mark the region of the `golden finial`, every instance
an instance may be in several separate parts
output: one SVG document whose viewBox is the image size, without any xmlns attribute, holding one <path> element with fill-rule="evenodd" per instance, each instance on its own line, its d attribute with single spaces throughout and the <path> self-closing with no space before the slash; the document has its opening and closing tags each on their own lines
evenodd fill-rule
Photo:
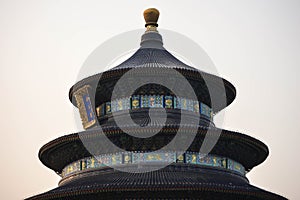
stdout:
<svg viewBox="0 0 300 200">
<path fill-rule="evenodd" d="M 145 10 L 143 14 L 144 14 L 144 18 L 146 22 L 145 27 L 149 28 L 152 27 L 158 27 L 157 20 L 158 22 L 159 15 L 159 11 L 155 8 L 149 8 Z"/>
</svg>

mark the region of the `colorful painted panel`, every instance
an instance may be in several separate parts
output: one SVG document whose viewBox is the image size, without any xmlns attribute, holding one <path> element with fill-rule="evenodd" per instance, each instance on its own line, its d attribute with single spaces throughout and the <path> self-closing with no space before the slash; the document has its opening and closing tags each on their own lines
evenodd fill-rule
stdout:
<svg viewBox="0 0 300 200">
<path fill-rule="evenodd" d="M 150 106 L 149 102 L 149 98 L 148 95 L 144 95 L 142 96 L 141 97 L 141 107 L 144 108 L 149 108 Z"/>
<path fill-rule="evenodd" d="M 132 109 L 136 109 L 140 108 L 140 96 L 138 95 L 134 96 L 133 96 L 131 100 L 131 107 Z"/>
<path fill-rule="evenodd" d="M 193 153 L 190 152 L 186 153 L 186 163 L 197 164 L 197 160 L 198 154 L 197 153 Z"/>
<path fill-rule="evenodd" d="M 87 161 L 84 159 L 80 161 L 80 170 L 82 170 L 87 169 Z"/>
<path fill-rule="evenodd" d="M 149 100 L 148 104 L 149 108 L 157 107 L 155 105 L 155 95 L 150 95 L 149 97 L 148 95 L 148 100 Z"/>
<path fill-rule="evenodd" d="M 245 174 L 245 168 L 239 163 L 232 161 L 234 160 L 229 159 L 227 160 L 228 164 L 228 169 L 238 172 L 243 174 L 244 172 Z"/>
<path fill-rule="evenodd" d="M 111 112 L 111 102 L 106 102 L 106 109 L 105 107 L 106 111 L 106 114 L 110 114 Z"/>
<path fill-rule="evenodd" d="M 90 86 L 86 85 L 76 91 L 74 94 L 78 108 L 79 108 L 80 115 L 82 122 L 84 128 L 86 129 L 92 126 L 96 123 L 96 119 L 94 111 L 89 94 L 89 90 Z"/>
<path fill-rule="evenodd" d="M 227 159 L 225 158 L 220 159 L 220 163 L 219 161 L 221 167 L 223 168 L 227 168 Z"/>
<path fill-rule="evenodd" d="M 210 119 L 211 117 L 211 109 L 206 105 L 202 103 L 200 103 L 200 113 Z"/>
<path fill-rule="evenodd" d="M 123 154 L 123 163 L 125 164 L 132 163 L 132 153 L 127 153 Z"/>
<path fill-rule="evenodd" d="M 97 112 L 97 116 L 100 116 L 98 117 L 106 115 L 105 114 L 105 105 L 103 104 L 99 106 L 99 108 L 98 106 L 96 110 Z"/>
<path fill-rule="evenodd" d="M 199 102 L 198 101 L 194 101 L 193 104 L 193 108 L 194 112 L 199 113 L 200 109 L 199 111 Z"/>
<path fill-rule="evenodd" d="M 179 163 L 184 163 L 185 161 L 185 154 L 179 153 L 177 153 L 176 156 L 176 162 Z"/>
<path fill-rule="evenodd" d="M 118 165 L 122 164 L 122 154 L 118 153 L 120 154 L 113 154 L 111 157 L 111 164 L 114 165 Z"/>
<path fill-rule="evenodd" d="M 87 165 L 87 169 L 94 168 L 96 167 L 97 160 L 93 157 L 89 158 L 91 159 L 87 159 L 86 163 Z"/>
<path fill-rule="evenodd" d="M 158 162 L 158 161 L 160 162 L 165 159 L 163 158 L 165 157 L 163 153 L 145 153 L 144 156 L 146 161 L 149 162 L 149 161 L 154 162 Z"/>
<path fill-rule="evenodd" d="M 181 101 L 180 97 L 174 97 L 174 108 L 181 109 Z"/>
<path fill-rule="evenodd" d="M 186 110 L 188 109 L 188 106 L 187 99 L 183 98 L 180 98 L 181 102 L 181 109 Z"/>
<path fill-rule="evenodd" d="M 208 155 L 204 156 L 202 155 L 200 156 L 199 154 L 199 163 L 203 165 L 209 166 L 213 166 L 213 159 Z"/>
<path fill-rule="evenodd" d="M 136 152 L 132 154 L 132 163 L 134 164 L 143 163 L 144 162 L 144 158 L 143 153 L 136 153 Z"/>
<path fill-rule="evenodd" d="M 118 111 L 142 108 L 170 108 L 181 109 L 199 113 L 199 112 L 208 119 L 212 120 L 213 114 L 212 109 L 206 105 L 197 101 L 192 100 L 179 97 L 168 96 L 158 95 L 135 95 L 130 98 L 125 98 L 114 100 L 110 102 L 107 102 L 96 108 L 98 118 L 106 114 L 110 114 L 112 112 L 116 112 Z"/>
<path fill-rule="evenodd" d="M 112 164 L 111 165 L 111 160 L 112 156 L 110 155 L 104 155 L 103 157 L 102 155 L 102 160 L 103 164 L 105 164 L 107 166 L 111 166 Z"/>
<path fill-rule="evenodd" d="M 187 152 L 183 154 L 182 153 L 171 151 L 173 152 L 134 152 L 120 153 L 100 155 L 95 158 L 93 157 L 88 157 L 72 163 L 68 165 L 63 169 L 62 174 L 63 177 L 68 175 L 77 172 L 83 171 L 87 169 L 99 168 L 107 166 L 112 166 L 128 164 L 139 164 L 154 163 L 167 163 L 165 162 L 171 163 L 175 162 L 180 163 L 186 163 L 198 165 L 214 167 L 227 169 L 240 174 L 245 175 L 245 168 L 241 164 L 230 159 L 213 155 L 203 155 L 196 152 Z"/>
<path fill-rule="evenodd" d="M 146 161 L 146 157 L 147 157 L 144 153 L 140 152 L 136 152 L 138 153 L 133 153 L 132 156 L 132 160 L 133 158 L 132 163 L 136 164 L 141 163 L 145 163 Z"/>
<path fill-rule="evenodd" d="M 119 110 L 117 110 L 118 108 L 118 104 L 117 100 L 113 100 L 112 102 L 111 100 L 111 112 L 115 112 Z"/>
<path fill-rule="evenodd" d="M 88 94 L 85 94 L 82 96 L 85 108 L 87 115 L 88 122 L 90 122 L 94 120 L 95 120 L 95 116 L 93 111 L 91 102 L 90 98 Z"/>
<path fill-rule="evenodd" d="M 163 95 L 156 95 L 155 98 L 155 107 L 160 108 L 164 107 L 163 106 Z"/>
<path fill-rule="evenodd" d="M 101 157 L 101 161 L 104 165 L 109 166 L 111 165 L 111 155 L 104 155 L 102 156 Z"/>
<path fill-rule="evenodd" d="M 69 165 L 66 169 L 65 172 L 66 170 L 66 174 L 70 174 L 77 171 L 75 170 L 77 169 L 74 169 L 73 165 Z"/>
<path fill-rule="evenodd" d="M 116 111 L 120 111 L 124 109 L 123 104 L 123 100 L 122 99 L 118 99 L 117 101 L 116 99 Z"/>
<path fill-rule="evenodd" d="M 123 109 L 121 110 L 129 110 L 130 108 L 130 98 L 124 98 L 122 99 L 122 103 Z"/>
<path fill-rule="evenodd" d="M 99 167 L 105 167 L 105 165 L 102 158 L 102 155 L 98 156 L 96 156 L 96 160 L 95 165 Z"/>
<path fill-rule="evenodd" d="M 173 108 L 173 97 L 171 96 L 165 96 L 164 99 L 164 104 L 165 106 L 163 107 L 168 108 Z"/>
<path fill-rule="evenodd" d="M 166 162 L 171 163 L 175 163 L 176 161 L 176 159 L 177 157 L 175 152 L 165 152 L 165 158 Z"/>
<path fill-rule="evenodd" d="M 194 104 L 193 100 L 186 99 L 188 100 L 186 100 L 187 104 L 187 110 L 192 111 L 194 111 Z"/>
<path fill-rule="evenodd" d="M 211 156 L 212 162 L 212 166 L 219 167 L 223 166 L 222 165 L 222 158 L 214 156 Z"/>
</svg>

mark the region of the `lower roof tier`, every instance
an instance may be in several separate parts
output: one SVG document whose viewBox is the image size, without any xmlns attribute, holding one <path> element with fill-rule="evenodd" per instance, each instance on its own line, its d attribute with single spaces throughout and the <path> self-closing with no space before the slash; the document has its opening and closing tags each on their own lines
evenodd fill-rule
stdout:
<svg viewBox="0 0 300 200">
<path fill-rule="evenodd" d="M 269 154 L 267 146 L 258 140 L 249 136 L 239 133 L 215 128 L 201 127 L 196 127 L 196 134 L 192 136 L 192 132 L 195 128 L 181 125 L 180 130 L 184 137 L 177 138 L 179 128 L 178 125 L 169 125 L 163 127 L 156 135 L 146 138 L 138 138 L 125 133 L 120 128 L 112 127 L 104 127 L 100 129 L 91 130 L 64 136 L 56 139 L 48 143 L 41 148 L 39 153 L 39 157 L 43 164 L 60 174 L 61 174 L 64 167 L 71 163 L 90 156 L 120 152 L 120 148 L 124 151 L 132 151 L 145 152 L 161 150 L 169 150 L 164 148 L 170 144 L 175 140 L 178 140 L 176 144 L 172 149 L 180 152 L 185 151 L 198 152 L 202 146 L 212 143 L 213 147 L 209 154 L 225 157 L 233 160 L 243 165 L 247 172 L 264 161 Z M 147 133 L 155 132 L 157 127 L 153 124 L 142 130 Z M 191 144 L 185 149 L 176 149 L 180 143 L 185 143 L 191 139 Z M 131 127 L 126 127 L 128 131 Z M 133 126 L 132 130 L 136 130 Z"/>
<path fill-rule="evenodd" d="M 112 199 L 200 199 L 204 200 L 225 199 L 268 200 L 275 199 L 286 199 L 276 194 L 258 188 L 249 184 L 247 179 L 238 175 L 220 170 L 213 170 L 206 168 L 186 166 L 180 166 L 170 165 L 161 170 L 144 173 L 128 173 L 117 171 L 109 168 L 99 171 L 91 172 L 71 177 L 60 184 L 60 186 L 48 192 L 29 198 L 31 200 L 50 199 L 71 200 L 77 200 Z"/>
</svg>

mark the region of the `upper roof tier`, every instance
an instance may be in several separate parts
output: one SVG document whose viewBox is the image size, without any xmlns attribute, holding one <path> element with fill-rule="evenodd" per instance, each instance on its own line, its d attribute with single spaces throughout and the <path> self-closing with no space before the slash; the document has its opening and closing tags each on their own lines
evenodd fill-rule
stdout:
<svg viewBox="0 0 300 200">
<path fill-rule="evenodd" d="M 163 46 L 163 41 L 162 37 L 157 30 L 158 25 L 157 22 L 159 15 L 159 11 L 154 8 L 150 8 L 146 10 L 145 9 L 144 14 L 146 31 L 142 36 L 140 45 L 140 49 L 136 51 L 133 56 L 119 65 L 110 70 L 115 70 L 127 68 L 140 67 L 163 67 L 199 71 L 199 70 L 184 63 L 179 60 L 166 50 Z"/>
<path fill-rule="evenodd" d="M 122 77 L 126 73 L 132 69 L 140 69 L 144 71 L 140 73 L 138 78 L 151 78 L 155 79 L 159 76 L 172 77 L 175 79 L 173 71 L 179 72 L 188 82 L 191 87 L 184 88 L 181 84 L 177 83 L 182 89 L 186 95 L 180 97 L 184 97 L 188 98 L 189 93 L 195 93 L 198 101 L 208 105 L 216 113 L 232 103 L 236 95 L 235 87 L 228 81 L 215 75 L 209 74 L 186 64 L 179 60 L 175 57 L 163 47 L 163 42 L 162 37 L 157 30 L 158 25 L 157 22 L 159 15 L 159 11 L 153 8 L 145 10 L 144 14 L 146 30 L 141 39 L 140 48 L 128 59 L 117 66 L 109 70 L 86 78 L 76 83 L 70 90 L 69 97 L 73 104 L 77 106 L 74 93 L 84 87 L 89 86 L 94 97 L 92 102 L 95 107 L 112 100 L 112 93 L 117 83 Z M 151 93 L 151 95 L 155 94 L 168 94 L 178 96 L 169 92 L 162 92 L 160 87 L 160 89 Z M 142 91 L 142 94 L 146 94 L 150 91 Z"/>
</svg>

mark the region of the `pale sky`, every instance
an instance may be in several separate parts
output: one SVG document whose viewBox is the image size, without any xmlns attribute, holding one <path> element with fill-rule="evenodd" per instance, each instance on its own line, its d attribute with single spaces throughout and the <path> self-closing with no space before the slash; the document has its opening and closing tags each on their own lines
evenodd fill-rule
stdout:
<svg viewBox="0 0 300 200">
<path fill-rule="evenodd" d="M 230 81 L 237 89 L 237 98 L 226 110 L 225 120 L 222 128 L 241 132 L 261 140 L 267 144 L 270 150 L 270 154 L 266 161 L 246 175 L 252 184 L 279 194 L 291 199 L 300 199 L 299 183 L 300 175 L 300 162 L 297 156 L 299 151 L 300 105 L 300 78 L 300 28 L 300 0 L 236 0 L 176 1 L 172 0 L 156 1 L 135 0 L 131 1 L 81 1 L 67 0 L 63 1 L 51 0 L 40 1 L 36 0 L 20 1 L 12 0 L 0 1 L 0 88 L 2 97 L 0 101 L 2 141 L 0 148 L 2 164 L 1 166 L 0 199 L 20 199 L 44 192 L 57 186 L 60 177 L 40 163 L 37 152 L 41 146 L 58 137 L 78 131 L 74 118 L 73 107 L 68 98 L 68 90 L 74 83 L 81 66 L 93 50 L 114 35 L 144 27 L 142 12 L 149 7 L 157 7 L 160 11 L 159 28 L 168 29 L 183 34 L 195 41 L 205 50 L 216 66 L 220 75 Z M 99 66 L 99 72 L 106 68 Z"/>
</svg>

